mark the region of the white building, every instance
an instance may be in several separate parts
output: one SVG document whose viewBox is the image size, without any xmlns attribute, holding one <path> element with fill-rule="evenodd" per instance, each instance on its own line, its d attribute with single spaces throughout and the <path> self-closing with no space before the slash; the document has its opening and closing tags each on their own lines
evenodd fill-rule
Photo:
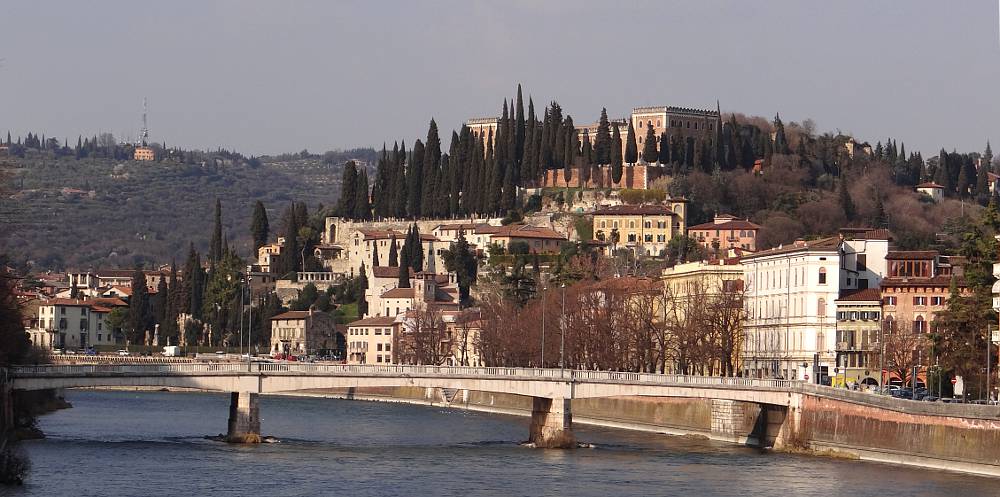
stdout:
<svg viewBox="0 0 1000 497">
<path fill-rule="evenodd" d="M 115 345 L 114 331 L 107 325 L 107 318 L 112 308 L 105 303 L 91 300 L 67 299 L 56 298 L 42 303 L 38 307 L 38 313 L 32 327 L 28 331 L 30 340 L 35 346 L 47 349 L 64 349 L 77 350 L 99 345 Z"/>
<path fill-rule="evenodd" d="M 811 241 L 797 241 L 793 244 L 756 253 L 742 258 L 747 289 L 747 312 L 743 358 L 744 373 L 753 376 L 776 377 L 822 382 L 832 375 L 836 362 L 836 301 L 844 291 L 877 287 L 886 273 L 885 255 L 888 251 L 888 233 L 884 230 L 858 230 L 850 238 L 833 237 Z"/>
</svg>

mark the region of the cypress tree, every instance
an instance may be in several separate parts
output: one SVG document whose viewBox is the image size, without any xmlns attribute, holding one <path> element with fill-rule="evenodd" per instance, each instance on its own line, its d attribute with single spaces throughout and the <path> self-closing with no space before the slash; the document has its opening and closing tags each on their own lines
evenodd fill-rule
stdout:
<svg viewBox="0 0 1000 497">
<path fill-rule="evenodd" d="M 355 189 L 355 196 L 353 214 L 353 218 L 358 220 L 365 221 L 369 220 L 371 216 L 371 207 L 369 197 L 368 180 L 367 171 L 363 168 L 357 178 L 357 185 Z"/>
<path fill-rule="evenodd" d="M 380 259 L 378 251 L 378 242 L 377 240 L 373 243 L 372 256 L 372 267 L 380 266 Z M 361 265 L 364 267 L 364 264 Z"/>
<path fill-rule="evenodd" d="M 514 141 L 515 145 L 514 158 L 514 162 L 519 165 L 523 165 L 523 160 L 526 135 L 526 127 L 521 85 L 519 82 L 517 89 L 516 102 L 516 107 L 514 119 Z"/>
<path fill-rule="evenodd" d="M 221 260 L 223 251 L 222 232 L 221 201 L 217 197 L 215 205 L 214 224 L 213 233 L 210 246 L 210 260 L 212 263 L 216 263 Z"/>
<path fill-rule="evenodd" d="M 255 257 L 259 248 L 268 243 L 269 229 L 269 225 L 265 207 L 259 199 L 255 204 L 250 229 L 254 247 L 252 256 Z"/>
<path fill-rule="evenodd" d="M 442 153 L 441 150 L 441 144 L 437 125 L 433 117 L 429 124 L 426 141 L 424 144 L 424 157 L 422 164 L 424 169 L 423 174 L 423 183 L 421 187 L 422 191 L 420 202 L 421 215 L 430 217 L 435 215 L 434 209 L 437 196 L 439 168 Z"/>
<path fill-rule="evenodd" d="M 986 148 L 983 155 L 983 164 L 989 171 L 994 172 L 992 164 L 993 160 L 993 156 L 989 140 L 987 141 Z M 9 136 L 8 139 L 9 142 Z"/>
<path fill-rule="evenodd" d="M 358 180 L 358 173 L 355 161 L 352 160 L 345 163 L 342 176 L 340 197 L 337 209 L 337 215 L 347 219 L 353 219 L 356 205 L 356 191 Z"/>
<path fill-rule="evenodd" d="M 421 216 L 422 199 L 424 175 L 423 169 L 424 165 L 425 147 L 423 143 L 418 139 L 415 143 L 410 155 L 410 159 L 406 170 L 407 184 L 407 215 L 412 218 L 416 219 Z"/>
<path fill-rule="evenodd" d="M 559 169 L 564 168 L 566 160 L 566 142 L 567 134 L 565 131 L 565 123 L 562 119 L 558 120 L 553 119 L 552 125 L 554 137 L 551 156 L 551 169 Z"/>
<path fill-rule="evenodd" d="M 622 147 L 620 134 L 618 125 L 615 125 L 610 146 L 611 167 L 612 179 L 613 183 L 617 184 L 621 181 L 623 172 L 622 165 Z"/>
<path fill-rule="evenodd" d="M 988 199 L 990 194 L 989 190 L 988 167 L 984 161 L 977 170 L 977 177 L 974 194 L 985 204 Z"/>
<path fill-rule="evenodd" d="M 580 150 L 577 133 L 571 116 L 567 115 L 564 123 L 563 132 L 565 136 L 564 141 L 564 148 L 563 171 L 564 179 L 568 185 L 572 177 L 572 167 L 576 164 L 576 160 Z"/>
<path fill-rule="evenodd" d="M 845 216 L 848 221 L 853 221 L 856 216 L 856 209 L 847 187 L 846 177 L 842 174 L 839 181 L 839 200 L 844 212 Z"/>
<path fill-rule="evenodd" d="M 652 164 L 656 162 L 658 158 L 657 143 L 657 138 L 655 134 L 653 126 L 647 126 L 647 132 L 645 137 L 642 157 L 645 162 L 649 164 Z"/>
<path fill-rule="evenodd" d="M 394 172 L 395 184 L 393 196 L 393 202 L 392 215 L 397 218 L 401 219 L 407 217 L 408 199 L 408 174 L 405 163 L 406 154 L 405 147 L 405 142 L 401 143 L 399 151 L 395 155 L 394 164 Z"/>
<path fill-rule="evenodd" d="M 606 165 L 611 163 L 611 143 L 612 139 L 611 135 L 610 124 L 607 114 L 606 108 L 602 108 L 594 144 L 595 160 L 598 165 Z"/>
<path fill-rule="evenodd" d="M 659 141 L 658 162 L 662 165 L 668 164 L 670 161 L 670 153 L 669 138 L 665 132 L 660 134 Z"/>
<path fill-rule="evenodd" d="M 149 326 L 151 318 L 149 307 L 149 297 L 147 289 L 145 276 L 141 268 L 137 267 L 133 273 L 132 280 L 132 294 L 129 298 L 129 324 L 130 332 L 128 336 L 130 343 L 144 343 L 145 333 Z"/>
<path fill-rule="evenodd" d="M 591 177 L 591 173 L 594 163 L 594 154 L 591 142 L 590 143 L 589 131 L 585 129 L 584 132 L 582 145 L 580 171 L 580 178 L 581 186 L 586 186 L 589 182 Z"/>
<path fill-rule="evenodd" d="M 170 338 L 174 338 L 173 345 L 177 344 L 176 338 L 178 330 L 177 327 L 177 320 L 179 312 L 179 298 L 183 293 L 179 285 L 177 273 L 176 261 L 172 261 L 167 291 L 165 319 L 161 324 L 161 330 L 167 341 L 167 345 L 171 345 Z"/>
<path fill-rule="evenodd" d="M 399 266 L 398 255 L 398 251 L 396 238 L 393 234 L 390 238 L 390 247 L 388 257 L 388 266 Z"/>
<path fill-rule="evenodd" d="M 536 121 L 532 99 L 529 96 L 528 115 L 525 131 L 524 142 L 522 153 L 520 176 L 521 185 L 527 185 L 537 179 L 535 164 L 535 160 L 537 157 L 535 150 L 535 135 Z"/>
<path fill-rule="evenodd" d="M 967 167 L 963 158 L 957 156 L 958 168 L 958 176 L 956 184 L 956 187 L 959 197 L 963 198 L 967 196 L 971 185 L 972 177 L 969 173 L 969 168 Z"/>
<path fill-rule="evenodd" d="M 403 258 L 400 262 L 398 269 L 398 273 L 397 288 L 410 288 L 410 283 L 409 272 L 410 268 L 407 260 L 406 259 L 406 254 L 405 249 L 403 253 Z"/>
<path fill-rule="evenodd" d="M 632 121 L 629 119 L 627 134 L 626 145 L 624 155 L 624 162 L 633 165 L 638 161 L 637 143 L 634 129 Z"/>
<path fill-rule="evenodd" d="M 774 120 L 775 138 L 773 148 L 773 152 L 780 154 L 790 154 L 790 149 L 787 140 L 783 123 L 782 122 L 778 113 L 777 112 Z"/>
<path fill-rule="evenodd" d="M 415 273 L 423 270 L 424 261 L 424 257 L 419 229 L 417 225 L 413 224 L 411 233 L 412 239 L 411 251 L 410 266 L 414 271 Z"/>
<path fill-rule="evenodd" d="M 366 291 L 369 286 L 369 284 L 366 272 L 365 265 L 361 264 L 357 283 L 358 293 L 358 313 L 359 317 L 364 317 L 368 315 L 368 305 L 366 297 Z"/>
</svg>

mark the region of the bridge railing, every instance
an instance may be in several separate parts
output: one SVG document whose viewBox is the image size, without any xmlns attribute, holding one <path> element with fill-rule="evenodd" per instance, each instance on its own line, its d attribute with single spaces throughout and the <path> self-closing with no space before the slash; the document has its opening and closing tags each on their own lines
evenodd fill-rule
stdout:
<svg viewBox="0 0 1000 497">
<path fill-rule="evenodd" d="M 233 363 L 217 362 L 186 363 L 136 364 L 110 364 L 18 366 L 11 369 L 11 374 L 16 377 L 106 375 L 120 375 L 124 376 L 178 374 L 297 374 L 343 376 L 419 376 L 511 378 L 592 382 L 609 382 L 629 384 L 644 384 L 789 389 L 799 382 L 788 380 L 731 377 L 697 376 L 631 372 L 505 367 L 478 367 L 411 365 L 369 365 L 319 364 L 273 362 Z"/>
</svg>

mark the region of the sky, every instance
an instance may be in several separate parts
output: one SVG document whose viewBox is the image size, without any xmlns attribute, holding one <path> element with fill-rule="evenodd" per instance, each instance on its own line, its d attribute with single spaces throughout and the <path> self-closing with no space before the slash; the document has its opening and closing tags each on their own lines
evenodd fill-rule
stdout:
<svg viewBox="0 0 1000 497">
<path fill-rule="evenodd" d="M 555 99 L 577 124 L 595 121 L 604 106 L 611 117 L 626 116 L 635 106 L 660 105 L 712 108 L 771 117 L 778 111 L 785 122 L 812 118 L 820 131 L 842 131 L 873 143 L 890 136 L 929 157 L 942 147 L 967 152 L 983 150 L 987 138 L 1000 144 L 1000 39 L 997 1 L 986 0 L 943 2 L 917 1 L 566 1 L 255 1 L 172 0 L 168 2 L 0 0 L 0 133 L 24 134 L 29 131 L 71 139 L 103 132 L 136 136 L 141 125 L 142 100 L 148 98 L 150 140 L 188 148 L 228 148 L 255 155 L 351 148 L 424 137 L 432 116 L 446 134 L 471 117 L 495 115 L 520 82 L 539 108 Z"/>
</svg>

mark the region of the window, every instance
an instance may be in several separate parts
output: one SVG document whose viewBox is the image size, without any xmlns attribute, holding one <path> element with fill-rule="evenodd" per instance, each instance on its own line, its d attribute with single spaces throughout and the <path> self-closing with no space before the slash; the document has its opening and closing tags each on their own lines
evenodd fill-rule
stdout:
<svg viewBox="0 0 1000 497">
<path fill-rule="evenodd" d="M 657 224 L 657 228 L 660 229 L 666 229 L 666 221 L 658 221 Z"/>
<path fill-rule="evenodd" d="M 895 296 L 888 296 L 886 297 L 885 298 L 885 305 L 893 306 L 897 305 L 897 297 Z"/>
<path fill-rule="evenodd" d="M 636 242 L 637 238 L 635 233 L 629 233 L 628 236 L 628 241 L 631 242 Z"/>
<path fill-rule="evenodd" d="M 630 221 L 629 224 L 629 228 L 635 229 L 635 221 Z"/>
<path fill-rule="evenodd" d="M 391 335 L 391 328 L 386 328 L 384 331 L 384 335 L 388 336 Z M 386 350 L 389 350 L 387 347 Z M 388 345 L 387 346 L 388 348 Z"/>
<path fill-rule="evenodd" d="M 377 351 L 381 352 L 382 350 L 382 344 L 380 343 L 378 343 L 376 349 Z"/>
<path fill-rule="evenodd" d="M 666 240 L 665 241 L 666 236 L 664 234 L 661 234 L 657 235 L 657 242 L 665 242 Z"/>
<path fill-rule="evenodd" d="M 824 286 L 827 282 L 827 273 L 826 268 L 820 268 L 819 271 L 819 284 Z"/>
<path fill-rule="evenodd" d="M 931 297 L 931 305 L 935 306 L 939 306 L 944 305 L 944 297 L 938 296 L 933 296 L 935 297 Z"/>
<path fill-rule="evenodd" d="M 658 119 L 656 122 L 656 127 L 660 127 L 661 125 L 661 121 Z"/>
<path fill-rule="evenodd" d="M 384 351 L 389 352 L 391 351 L 391 344 L 385 344 L 384 349 Z"/>
<path fill-rule="evenodd" d="M 606 228 L 606 221 L 603 221 L 602 219 L 600 226 L 602 228 Z"/>
<path fill-rule="evenodd" d="M 381 335 L 381 328 L 375 328 L 374 334 L 377 335 Z"/>
<path fill-rule="evenodd" d="M 647 242 L 652 242 L 653 240 L 653 235 L 651 234 L 645 234 L 644 237 L 644 241 Z"/>
<path fill-rule="evenodd" d="M 381 363 L 382 361 L 382 357 L 384 357 L 380 354 L 376 356 L 376 362 Z"/>
<path fill-rule="evenodd" d="M 923 296 L 914 296 L 913 299 L 913 305 L 916 306 L 926 306 L 927 302 L 927 298 Z"/>
<path fill-rule="evenodd" d="M 922 316 L 918 316 L 913 323 L 913 333 L 924 333 L 926 330 L 926 324 Z"/>
<path fill-rule="evenodd" d="M 97 340 L 100 341 L 102 341 L 102 334 L 98 334 L 97 336 Z"/>
<path fill-rule="evenodd" d="M 644 228 L 649 229 L 653 228 L 652 227 L 652 221 L 647 220 L 647 221 L 644 222 Z"/>
<path fill-rule="evenodd" d="M 826 315 L 826 302 L 824 298 L 820 298 L 819 300 L 818 298 L 817 309 L 817 315 L 821 317 Z"/>
</svg>

